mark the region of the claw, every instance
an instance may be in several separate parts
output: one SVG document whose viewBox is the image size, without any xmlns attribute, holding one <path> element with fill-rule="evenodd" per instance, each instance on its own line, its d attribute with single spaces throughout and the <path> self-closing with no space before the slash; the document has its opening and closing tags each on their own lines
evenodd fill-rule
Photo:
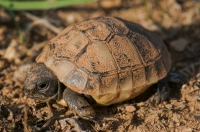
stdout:
<svg viewBox="0 0 200 132">
<path fill-rule="evenodd" d="M 189 80 L 199 74 L 197 73 L 200 73 L 200 62 L 198 62 L 193 64 L 192 64 L 187 67 L 186 67 L 182 69 L 177 72 L 171 72 L 167 75 L 169 75 L 168 78 L 169 81 L 172 82 L 183 85 L 184 84 L 188 83 Z"/>
<path fill-rule="evenodd" d="M 192 90 L 194 91 L 190 92 L 190 95 L 194 97 L 195 99 L 200 100 L 200 89 L 195 89 L 197 90 Z"/>
<path fill-rule="evenodd" d="M 88 118 L 87 116 L 87 120 L 88 120 L 94 123 L 99 123 L 100 121 L 100 119 L 96 117 L 92 117 Z"/>
<path fill-rule="evenodd" d="M 157 104 L 161 103 L 168 99 L 169 98 L 170 90 L 170 89 L 167 83 L 167 79 L 165 78 L 161 80 L 158 82 L 157 92 L 152 96 L 152 97 L 148 99 L 147 103 L 150 104 L 154 105 Z"/>
<path fill-rule="evenodd" d="M 179 84 L 184 84 L 186 82 L 187 78 L 183 77 L 179 72 L 170 72 L 168 75 L 168 81 Z"/>
<path fill-rule="evenodd" d="M 163 102 L 164 101 L 158 93 L 155 93 L 154 95 L 149 98 L 146 102 L 146 106 L 151 105 L 156 106 L 154 105 L 158 105 L 158 104 Z"/>
</svg>

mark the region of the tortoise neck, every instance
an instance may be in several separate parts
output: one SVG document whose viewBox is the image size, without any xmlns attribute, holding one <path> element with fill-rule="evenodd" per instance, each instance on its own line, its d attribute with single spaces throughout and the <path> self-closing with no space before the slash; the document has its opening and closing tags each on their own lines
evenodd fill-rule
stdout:
<svg viewBox="0 0 200 132">
<path fill-rule="evenodd" d="M 56 94 L 57 94 L 57 100 L 60 100 L 62 96 L 61 93 L 61 88 L 59 80 L 58 82 L 58 90 Z"/>
</svg>

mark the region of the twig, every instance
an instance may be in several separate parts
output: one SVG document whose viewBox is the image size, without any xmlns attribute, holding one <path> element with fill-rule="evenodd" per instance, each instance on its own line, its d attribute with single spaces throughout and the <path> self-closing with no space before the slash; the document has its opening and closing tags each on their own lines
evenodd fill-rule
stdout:
<svg viewBox="0 0 200 132">
<path fill-rule="evenodd" d="M 44 26 L 52 31 L 57 34 L 60 33 L 61 30 L 56 27 L 47 21 L 46 19 L 37 17 L 38 16 L 34 16 L 34 15 L 27 12 L 22 12 L 20 13 L 34 22 L 29 26 L 30 27 L 26 30 L 30 31 L 35 25 L 41 24 L 44 25 Z"/>
<path fill-rule="evenodd" d="M 46 102 L 47 105 L 49 109 L 52 114 L 53 116 L 54 114 L 52 108 L 49 102 Z"/>
<path fill-rule="evenodd" d="M 94 132 L 98 132 L 96 128 L 89 122 L 88 122 L 91 127 L 96 131 Z"/>
<path fill-rule="evenodd" d="M 60 111 L 52 117 L 40 128 L 39 129 L 38 131 L 42 131 L 43 130 L 51 124 L 51 122 L 55 120 L 62 114 L 67 110 L 63 109 Z"/>
<path fill-rule="evenodd" d="M 28 132 L 29 131 L 28 128 L 28 110 L 29 108 L 27 104 L 25 104 L 24 109 L 24 132 Z"/>
</svg>

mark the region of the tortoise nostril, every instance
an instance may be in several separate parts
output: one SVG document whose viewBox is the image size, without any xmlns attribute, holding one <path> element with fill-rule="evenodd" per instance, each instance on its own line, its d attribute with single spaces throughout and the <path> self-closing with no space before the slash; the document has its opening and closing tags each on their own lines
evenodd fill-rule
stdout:
<svg viewBox="0 0 200 132">
<path fill-rule="evenodd" d="M 33 85 L 25 86 L 26 93 L 27 91 L 29 93 L 31 91 L 32 91 L 36 88 L 36 84 L 31 84 Z"/>
</svg>

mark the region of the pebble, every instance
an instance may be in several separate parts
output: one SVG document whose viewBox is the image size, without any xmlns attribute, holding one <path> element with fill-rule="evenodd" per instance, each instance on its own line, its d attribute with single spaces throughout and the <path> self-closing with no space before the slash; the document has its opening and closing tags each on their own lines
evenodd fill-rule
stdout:
<svg viewBox="0 0 200 132">
<path fill-rule="evenodd" d="M 182 131 L 184 132 L 193 132 L 193 129 L 191 128 L 187 128 Z"/>
<path fill-rule="evenodd" d="M 17 82 L 21 83 L 21 85 L 24 81 L 26 77 L 26 73 L 30 70 L 32 66 L 31 63 L 30 64 L 26 64 L 22 65 L 16 70 L 15 71 L 13 77 L 13 79 Z"/>
<path fill-rule="evenodd" d="M 126 105 L 125 108 L 126 111 L 130 113 L 134 112 L 135 110 L 136 112 L 136 108 L 132 105 Z"/>
<path fill-rule="evenodd" d="M 170 110 L 171 108 L 172 110 L 173 106 L 174 105 L 169 104 L 165 105 L 166 108 Z"/>
<path fill-rule="evenodd" d="M 183 38 L 180 38 L 176 40 L 170 42 L 170 47 L 177 51 L 179 51 L 179 52 L 184 50 L 189 43 L 189 41 L 188 40 Z"/>
<path fill-rule="evenodd" d="M 5 66 L 5 60 L 1 60 L 0 58 L 0 69 L 3 69 Z"/>
<path fill-rule="evenodd" d="M 136 104 L 138 107 L 144 107 L 145 105 L 145 103 L 144 102 L 141 102 Z"/>
<path fill-rule="evenodd" d="M 103 8 L 108 9 L 113 8 L 120 7 L 122 3 L 122 0 L 102 0 L 100 1 L 99 2 L 100 6 Z"/>
<path fill-rule="evenodd" d="M 169 128 L 173 128 L 174 127 L 174 123 L 171 121 L 170 121 L 168 126 Z"/>
<path fill-rule="evenodd" d="M 3 56 L 4 58 L 10 61 L 15 59 L 16 58 L 16 54 L 17 54 L 16 48 L 18 45 L 18 44 L 17 40 L 13 39 L 6 50 L 4 55 Z"/>
<path fill-rule="evenodd" d="M 83 125 L 75 118 L 65 118 L 60 120 L 59 119 L 60 126 L 61 124 L 61 129 L 65 129 L 66 131 L 72 131 L 83 132 L 87 132 L 83 130 L 81 125 Z M 72 130 L 66 130 L 66 128 L 70 129 L 71 125 L 73 128 Z"/>
</svg>

